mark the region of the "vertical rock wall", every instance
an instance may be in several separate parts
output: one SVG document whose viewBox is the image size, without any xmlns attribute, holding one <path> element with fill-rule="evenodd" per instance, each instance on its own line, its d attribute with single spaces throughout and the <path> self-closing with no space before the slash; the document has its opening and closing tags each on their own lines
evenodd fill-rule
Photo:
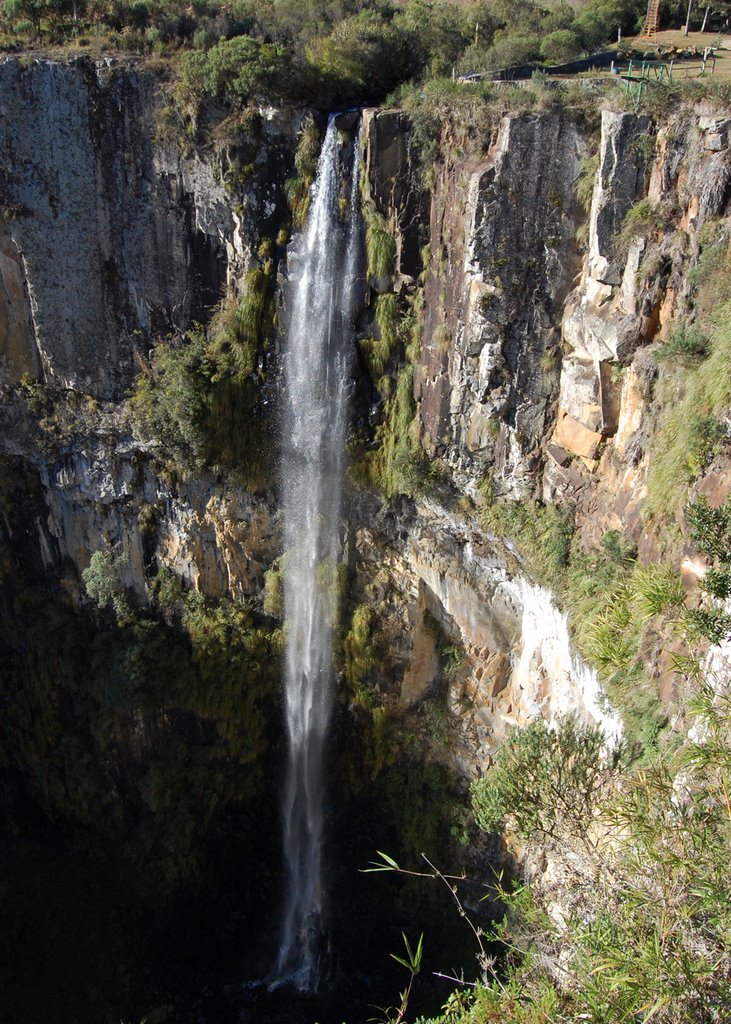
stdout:
<svg viewBox="0 0 731 1024">
<path fill-rule="evenodd" d="M 597 142 L 574 123 L 551 114 L 508 116 L 497 121 L 488 155 L 469 159 L 446 152 L 437 164 L 430 213 L 430 261 L 425 289 L 425 340 L 413 377 L 426 447 L 448 463 L 455 488 L 473 497 L 486 476 L 497 495 L 569 502 L 575 509 L 580 542 L 594 548 L 609 529 L 627 533 L 649 557 L 654 550 L 641 513 L 652 434 L 653 361 L 648 347 L 665 337 L 678 304 L 692 310 L 692 285 L 688 273 L 698 258 L 701 225 L 728 212 L 730 155 L 727 119 L 707 107 L 673 115 L 658 130 L 647 116 L 604 110 Z M 557 665 L 571 662 L 562 640 L 558 659 L 538 645 L 529 657 L 521 643 L 522 594 L 497 572 L 465 557 L 474 544 L 461 517 L 424 501 L 412 526 L 393 585 L 410 580 L 401 590 L 414 622 L 424 606 L 467 654 L 463 674 L 454 687 L 456 713 L 468 700 L 472 709 L 462 720 L 485 755 L 507 727 L 540 710 L 548 716 L 573 693 L 578 706 L 593 699 L 582 668 L 571 683 Z M 494 616 L 497 591 L 514 624 L 511 640 L 483 630 L 477 643 L 474 623 Z M 575 200 L 577 180 L 595 144 L 598 162 L 588 217 Z M 414 696 L 413 680 L 409 674 L 404 699 Z M 545 620 L 561 624 L 555 609 Z"/>
<path fill-rule="evenodd" d="M 24 62 L 5 57 L 0 63 L 0 211 L 5 219 L 0 244 L 0 287 L 11 299 L 14 341 L 0 368 L 5 382 L 16 381 L 21 372 L 41 370 L 49 383 L 84 391 L 100 398 L 120 397 L 133 379 L 135 352 L 144 352 L 153 335 L 188 327 L 193 319 L 203 319 L 228 288 L 235 288 L 251 259 L 259 231 L 274 221 L 278 192 L 292 160 L 292 138 L 298 115 L 264 117 L 252 179 L 242 187 L 226 189 L 226 155 L 211 149 L 182 156 L 179 141 L 165 142 L 164 97 L 157 75 L 134 66 L 109 67 L 83 58 L 66 64 L 43 60 Z"/>
<path fill-rule="evenodd" d="M 473 497 L 489 478 L 497 495 L 572 501 L 586 544 L 596 543 L 607 529 L 624 528 L 638 538 L 650 392 L 641 352 L 663 332 L 688 287 L 684 277 L 698 253 L 698 229 L 727 209 L 729 164 L 728 121 L 702 109 L 661 127 L 656 138 L 646 117 L 604 111 L 587 244 L 576 238 L 587 217 L 575 200 L 577 179 L 593 142 L 572 119 L 554 112 L 496 116 L 489 150 L 483 155 L 448 154 L 436 166 L 430 197 L 423 188 L 408 119 L 402 111 L 365 112 L 366 195 L 397 237 L 396 267 L 388 287 L 407 292 L 418 286 L 425 240 L 430 254 L 424 285 L 424 345 L 413 374 L 424 445 L 447 464 L 456 492 Z M 161 132 L 164 98 L 152 74 L 136 68 L 0 61 L 0 373 L 6 385 L 27 374 L 107 399 L 121 396 L 133 378 L 135 357 L 156 334 L 206 314 L 222 288 L 235 292 L 264 232 L 272 233 L 283 180 L 291 167 L 300 113 L 262 111 L 253 174 L 244 185 L 226 186 L 226 147 L 182 154 Z M 470 520 L 432 501 L 393 507 L 381 518 L 354 508 L 351 566 L 384 604 L 395 655 L 393 678 L 406 703 L 420 699 L 438 668 L 425 625 L 427 613 L 466 650 L 466 666 L 452 687 L 453 707 L 471 704 L 464 727 L 476 730 L 478 749 L 489 750 L 507 726 L 553 699 L 550 676 L 538 656 L 520 669 L 521 597 L 511 582 L 520 567 Z M 38 469 L 43 499 L 33 522 L 37 547 L 49 569 L 82 571 L 94 550 L 106 545 L 126 553 L 129 585 L 144 599 L 146 571 L 156 561 L 210 595 L 260 594 L 263 572 L 278 552 L 275 496 L 250 496 L 212 472 L 187 481 L 163 480 L 114 412 L 89 437 L 72 440 L 60 455 L 25 452 Z M 621 230 L 632 207 L 644 199 L 662 210 L 673 205 L 687 242 L 667 226 L 653 240 Z M 28 445 L 9 417 L 3 443 L 10 452 Z"/>
<path fill-rule="evenodd" d="M 434 450 L 445 457 L 460 487 L 474 494 L 485 473 L 491 472 L 496 492 L 523 497 L 534 489 L 533 472 L 557 390 L 556 361 L 561 306 L 579 266 L 574 238 L 581 214 L 574 196 L 585 144 L 574 123 L 555 115 L 506 116 L 497 123 L 495 140 L 486 158 L 445 166 L 438 177 L 432 208 L 432 252 L 426 291 L 427 317 L 424 354 L 416 375 L 423 423 Z"/>
</svg>

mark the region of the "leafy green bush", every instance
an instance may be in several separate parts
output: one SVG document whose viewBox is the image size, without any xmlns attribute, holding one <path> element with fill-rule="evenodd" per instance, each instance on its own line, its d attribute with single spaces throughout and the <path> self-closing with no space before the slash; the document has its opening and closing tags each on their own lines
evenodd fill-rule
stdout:
<svg viewBox="0 0 731 1024">
<path fill-rule="evenodd" d="M 330 34 L 310 41 L 306 49 L 307 62 L 316 75 L 320 95 L 331 104 L 337 96 L 337 103 L 361 103 L 376 100 L 385 95 L 401 81 L 409 78 L 418 70 L 418 52 L 414 44 L 414 38 L 403 22 L 385 17 L 378 10 L 364 8 L 357 14 L 338 22 Z"/>
<path fill-rule="evenodd" d="M 152 440 L 174 459 L 186 465 L 199 465 L 204 456 L 205 441 L 201 429 L 206 402 L 207 384 L 210 380 L 210 366 L 206 352 L 205 338 L 199 333 L 189 334 L 186 342 L 160 343 L 154 349 L 150 365 L 138 374 L 128 404 L 134 432 L 141 439 Z"/>
<path fill-rule="evenodd" d="M 486 52 L 483 67 L 489 69 L 497 69 L 504 68 L 514 65 L 521 65 L 539 59 L 541 52 L 541 37 L 534 34 L 518 35 L 505 30 L 495 36 L 493 44 Z"/>
<path fill-rule="evenodd" d="M 474 11 L 462 10 L 455 4 L 438 0 L 407 0 L 396 9 L 394 21 L 413 41 L 417 49 L 419 66 L 426 69 L 429 75 L 449 74 L 467 45 L 474 39 L 476 32 L 484 39 L 487 28 L 486 19 L 487 12 L 483 6 Z M 481 28 L 474 29 L 477 22 Z"/>
<path fill-rule="evenodd" d="M 256 40 L 244 34 L 222 41 L 207 51 L 190 51 L 183 54 L 180 63 L 179 95 L 181 99 L 197 102 L 207 97 L 223 100 L 235 106 L 259 96 L 272 97 L 292 94 L 292 67 L 284 48 Z"/>
<path fill-rule="evenodd" d="M 685 366 L 691 366 L 707 357 L 710 348 L 708 339 L 703 335 L 698 325 L 694 324 L 686 327 L 682 325 L 670 332 L 667 341 L 658 348 L 656 355 L 659 360 L 675 361 Z"/>
<path fill-rule="evenodd" d="M 248 485 L 256 488 L 268 480 L 271 470 L 271 428 L 263 395 L 263 359 L 273 331 L 272 264 L 271 260 L 246 272 L 241 301 L 230 298 L 222 303 L 206 335 L 199 331 L 190 333 L 185 340 L 157 343 L 149 366 L 139 373 L 127 403 L 133 429 L 137 437 L 154 444 L 161 458 L 184 470 L 207 465 L 237 468 Z"/>
<path fill-rule="evenodd" d="M 121 579 L 121 575 L 127 567 L 127 559 L 122 555 L 116 555 L 110 551 L 97 550 L 92 554 L 89 565 L 81 574 L 88 595 L 102 611 L 110 606 L 114 609 L 118 619 L 123 621 L 129 614 L 129 606 Z"/>
<path fill-rule="evenodd" d="M 605 740 L 601 730 L 580 724 L 573 716 L 567 716 L 560 720 L 555 729 L 550 728 L 542 718 L 535 719 L 523 727 L 513 729 L 499 749 L 494 766 L 489 769 L 486 775 L 472 784 L 472 803 L 477 823 L 485 832 L 502 832 L 507 827 L 524 838 L 560 840 L 567 835 L 585 842 L 598 804 L 621 765 L 621 747 L 608 752 L 604 748 Z"/>
<path fill-rule="evenodd" d="M 443 130 L 449 134 L 452 153 L 457 148 L 482 150 L 488 146 L 496 111 L 507 99 L 492 83 L 458 83 L 449 78 L 434 78 L 421 85 L 404 86 L 392 100 L 408 112 L 412 121 L 412 139 L 424 167 L 428 167 L 437 154 Z"/>
<path fill-rule="evenodd" d="M 683 622 L 688 640 L 693 641 L 703 640 L 715 645 L 723 643 L 731 634 L 731 616 L 718 607 L 708 607 L 706 608 L 690 608 L 685 611 Z"/>
<path fill-rule="evenodd" d="M 557 64 L 565 62 L 578 55 L 581 49 L 580 39 L 576 33 L 569 29 L 559 29 L 544 37 L 540 47 L 540 54 L 546 61 Z"/>
<path fill-rule="evenodd" d="M 686 508 L 686 517 L 690 538 L 702 553 L 725 564 L 731 563 L 731 504 L 727 503 L 713 509 L 705 497 L 699 497 Z"/>
</svg>

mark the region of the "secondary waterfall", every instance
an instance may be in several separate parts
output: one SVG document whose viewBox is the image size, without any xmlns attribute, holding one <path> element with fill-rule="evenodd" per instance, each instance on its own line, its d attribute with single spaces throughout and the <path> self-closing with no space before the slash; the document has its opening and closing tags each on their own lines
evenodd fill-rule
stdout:
<svg viewBox="0 0 731 1024">
<path fill-rule="evenodd" d="M 527 711 L 531 716 L 545 714 L 546 695 L 541 680 L 543 674 L 549 680 L 551 719 L 564 714 L 577 713 L 583 720 L 601 727 L 610 745 L 618 742 L 622 734 L 621 719 L 606 703 L 597 673 L 573 653 L 567 615 L 558 610 L 550 591 L 520 578 L 507 587 L 515 594 L 522 611 L 521 631 L 522 637 L 519 660 L 513 671 L 513 684 L 522 692 Z"/>
<path fill-rule="evenodd" d="M 284 600 L 287 641 L 285 671 L 289 757 L 283 803 L 285 860 L 288 875 L 282 938 L 276 971 L 278 983 L 289 981 L 305 992 L 317 990 L 321 966 L 323 901 L 322 856 L 324 818 L 323 759 L 332 699 L 332 627 L 336 610 L 340 508 L 352 343 L 352 323 L 358 288 L 358 255 L 360 243 L 358 192 L 358 139 L 355 148 L 349 197 L 340 195 L 345 179 L 335 119 L 331 117 L 321 152 L 308 220 L 295 257 L 288 301 L 289 317 L 284 366 L 285 390 L 282 468 L 285 549 L 284 570 Z"/>
</svg>

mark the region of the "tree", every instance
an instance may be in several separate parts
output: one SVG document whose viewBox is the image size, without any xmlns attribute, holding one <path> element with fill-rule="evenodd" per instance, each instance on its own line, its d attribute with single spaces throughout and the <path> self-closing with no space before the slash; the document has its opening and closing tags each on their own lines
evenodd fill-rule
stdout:
<svg viewBox="0 0 731 1024">
<path fill-rule="evenodd" d="M 89 566 L 81 574 L 88 596 L 102 609 L 112 606 L 120 621 L 129 615 L 129 607 L 122 583 L 121 578 L 128 564 L 125 555 L 116 555 L 108 550 L 99 550 L 92 554 Z"/>
<path fill-rule="evenodd" d="M 41 23 L 43 18 L 47 17 L 53 6 L 46 0 L 5 0 L 3 7 L 3 12 L 6 18 L 13 20 L 20 19 L 26 19 L 31 22 L 35 34 L 39 36 L 41 29 Z"/>
<path fill-rule="evenodd" d="M 559 63 L 569 60 L 577 55 L 581 48 L 580 41 L 576 33 L 568 29 L 559 29 L 546 36 L 541 44 L 541 56 L 552 63 Z"/>
<path fill-rule="evenodd" d="M 418 70 L 419 57 L 416 38 L 409 30 L 371 10 L 362 10 L 359 14 L 339 22 L 331 34 L 312 41 L 306 51 L 308 62 L 318 76 L 327 95 L 337 96 L 339 102 L 356 102 L 381 99 L 400 82 L 408 78 Z"/>
</svg>

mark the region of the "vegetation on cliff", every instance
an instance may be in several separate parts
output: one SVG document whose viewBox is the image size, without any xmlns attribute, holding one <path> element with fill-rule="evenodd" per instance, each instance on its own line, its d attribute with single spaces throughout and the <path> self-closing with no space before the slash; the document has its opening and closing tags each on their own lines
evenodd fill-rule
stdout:
<svg viewBox="0 0 731 1024">
<path fill-rule="evenodd" d="M 381 0 L 333 0 L 303 3 L 280 0 L 262 4 L 244 0 L 228 4 L 207 0 L 192 5 L 174 0 L 4 0 L 0 40 L 6 49 L 20 49 L 37 42 L 173 57 L 181 70 L 177 93 L 183 102 L 220 101 L 236 106 L 254 99 L 305 102 L 334 109 L 356 103 L 379 102 L 400 83 L 459 72 L 490 70 L 528 61 L 563 61 L 616 40 L 618 29 L 629 35 L 641 25 L 645 5 L 637 0 L 583 0 L 578 5 L 525 3 L 518 10 L 503 0 L 462 5 L 440 0 L 408 0 L 399 4 Z M 663 16 L 678 21 L 678 12 L 663 4 Z"/>
<path fill-rule="evenodd" d="M 598 668 L 612 702 L 623 712 L 627 741 L 623 753 L 603 753 L 601 736 L 569 718 L 554 732 L 539 723 L 512 734 L 473 793 L 473 817 L 484 831 L 514 834 L 536 854 L 561 852 L 570 869 L 559 892 L 493 887 L 508 910 L 474 986 L 457 985 L 439 1024 L 536 1024 L 548 1021 L 723 1021 L 731 987 L 729 895 L 724 888 L 729 856 L 729 706 L 723 686 L 712 692 L 697 667 L 705 648 L 729 636 L 729 507 L 715 510 L 688 490 L 728 450 L 729 274 L 727 228 L 709 224 L 692 273 L 695 291 L 654 353 L 664 377 L 655 384 L 657 426 L 650 438 L 646 521 L 658 535 L 672 523 L 707 572 L 690 595 L 661 555 L 653 562 L 619 529 L 592 544 L 576 533 L 574 502 L 502 501 L 485 476 L 479 508 L 461 499 L 475 531 L 503 539 L 511 566 L 552 588 L 570 615 L 578 649 Z M 136 930 L 103 901 L 108 892 L 136 919 L 155 912 L 161 947 L 182 892 L 209 895 L 228 855 L 250 866 L 253 891 L 266 858 L 259 843 L 271 800 L 266 778 L 279 737 L 277 705 L 282 564 L 266 573 L 263 616 L 251 605 L 187 594 L 173 572 L 147 567 L 151 607 L 142 609 L 122 583 L 130 566 L 110 547 L 93 553 L 79 609 L 62 592 L 78 595 L 78 578 L 13 591 L 15 564 L 9 546 L 1 552 L 7 590 L 0 603 L 3 717 L 0 727 L 0 764 L 8 771 L 0 799 L 15 833 L 0 846 L 5 906 L 23 955 L 50 960 L 88 996 L 87 1018 L 101 1021 L 134 1004 L 132 985 L 155 991 L 155 965 L 142 980 L 121 967 L 143 968 L 130 952 Z M 444 72 L 540 56 L 555 60 L 605 40 L 641 14 L 638 4 L 593 2 L 569 9 L 510 11 L 502 3 L 459 8 L 413 1 L 404 4 L 163 6 L 119 4 L 114 13 L 79 3 L 77 27 L 124 49 L 173 55 L 181 70 L 174 95 L 192 124 L 263 98 L 306 100 L 327 106 L 380 98 L 393 87 L 410 114 L 428 182 L 428 161 L 484 151 L 502 110 L 568 109 L 580 123 L 597 129 L 596 98 L 585 90 L 566 90 L 559 102 L 539 82 L 520 92 L 452 83 Z M 277 270 L 272 242 L 265 241 L 235 295 L 222 302 L 209 327 L 155 343 L 125 404 L 140 460 L 152 455 L 167 480 L 213 468 L 260 490 L 271 482 L 273 443 L 271 372 Z M 376 587 L 348 609 L 340 630 L 343 687 L 334 775 L 342 806 L 366 818 L 368 835 L 360 847 L 339 820 L 353 863 L 376 843 L 414 860 L 425 847 L 438 857 L 455 857 L 452 837 L 468 833 L 452 771 L 446 686 L 462 655 L 443 633 L 435 637 L 441 672 L 426 699 L 408 711 L 400 706 L 383 671 L 385 642 Z M 353 441 L 352 478 L 390 500 L 439 488 L 452 501 L 448 470 L 426 454 L 444 441 L 425 437 L 415 394 L 424 325 L 422 282 L 399 278 L 393 223 L 366 206 L 367 266 L 372 302 L 358 343 L 367 411 Z M 626 216 L 617 247 L 623 257 L 638 238 L 648 247 L 637 276 L 652 277 L 658 239 L 673 232 L 675 212 L 640 200 Z M 315 120 L 305 122 L 285 192 L 294 226 L 304 223 L 320 140 Z M 14 35 L 52 34 L 58 8 L 5 4 Z M 39 947 L 76 905 L 84 907 L 67 962 Z M 680 675 L 671 709 L 658 699 L 659 651 L 669 647 Z M 410 923 L 429 919 L 430 906 L 409 882 L 394 902 Z M 41 385 L 26 377 L 17 392 L 38 420 L 52 403 Z M 444 323 L 429 341 L 444 357 L 454 338 Z M 582 192 L 587 209 L 598 166 L 587 157 Z M 29 995 L 5 978 L 11 1010 Z M 53 985 L 35 998 L 52 1021 Z M 73 980 L 79 963 L 88 961 L 97 981 Z M 94 957 L 100 935 L 113 936 L 108 957 Z M 23 904 L 13 890 L 30 891 L 37 880 L 42 895 Z M 543 907 L 568 904 L 563 920 L 551 920 Z M 20 534 L 20 503 L 3 516 Z M 255 163 L 250 153 L 240 169 L 245 180 Z M 59 903 L 46 906 L 59 876 Z M 70 854 L 79 869 L 60 868 Z"/>
<path fill-rule="evenodd" d="M 261 488 L 271 479 L 274 427 L 266 399 L 266 354 L 272 343 L 273 324 L 272 261 L 269 257 L 246 273 L 240 300 L 232 296 L 222 302 L 207 331 L 196 329 L 185 336 L 160 340 L 138 375 L 127 405 L 133 431 L 141 440 L 149 442 L 160 459 L 172 469 L 187 472 L 207 466 L 235 468 L 249 489 Z"/>
<path fill-rule="evenodd" d="M 718 679 L 703 680 L 697 663 L 687 665 L 691 690 L 687 713 L 695 717 L 696 735 L 677 754 L 665 756 L 644 769 L 619 768 L 617 754 L 605 754 L 601 734 L 567 719 L 554 732 L 541 722 L 514 733 L 499 753 L 496 765 L 474 788 L 474 810 L 481 827 L 514 829 L 528 849 L 558 858 L 565 875 L 553 881 L 537 878 L 534 888 L 495 885 L 508 911 L 494 935 L 507 949 L 507 960 L 498 965 L 483 956 L 481 978 L 472 986 L 455 989 L 445 1005 L 439 1024 L 526 1024 L 586 1020 L 616 1024 L 630 1020 L 685 1024 L 724 1021 L 731 991 L 731 912 L 726 885 L 731 836 L 728 794 L 731 783 L 731 704 Z M 561 913 L 549 911 L 558 899 Z"/>
</svg>

